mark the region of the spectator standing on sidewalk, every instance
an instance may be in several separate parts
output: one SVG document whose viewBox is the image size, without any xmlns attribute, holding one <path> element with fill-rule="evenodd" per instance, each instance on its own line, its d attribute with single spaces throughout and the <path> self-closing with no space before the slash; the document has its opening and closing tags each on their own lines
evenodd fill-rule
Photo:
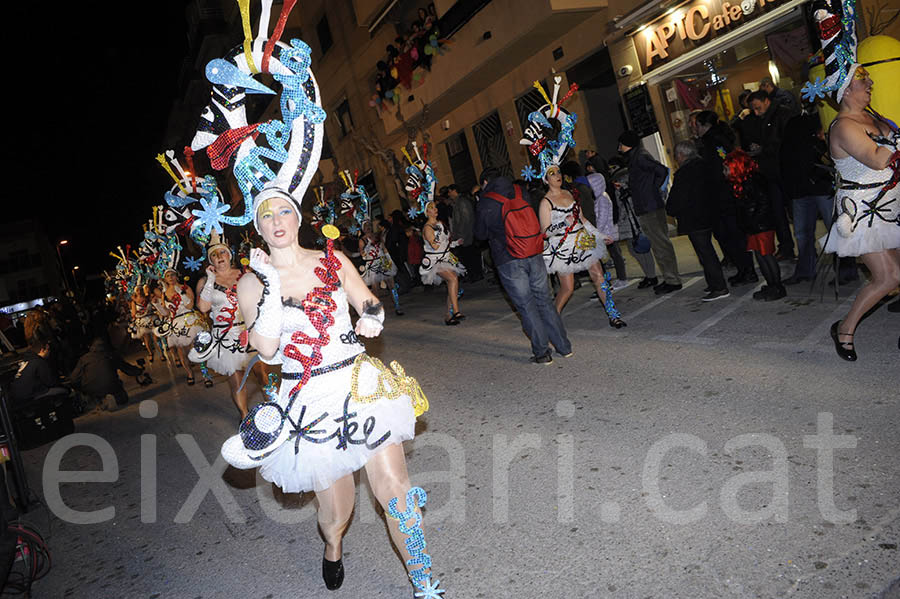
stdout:
<svg viewBox="0 0 900 599">
<path fill-rule="evenodd" d="M 718 197 L 718 179 L 711 170 L 717 167 L 700 158 L 695 143 L 689 140 L 677 143 L 675 147 L 675 158 L 680 167 L 675 173 L 673 183 L 666 206 L 667 213 L 677 219 L 679 234 L 687 235 L 702 267 L 707 285 L 707 294 L 702 299 L 707 302 L 725 298 L 730 295 L 718 256 L 712 244 L 712 233 L 719 216 Z"/>
<path fill-rule="evenodd" d="M 619 136 L 619 151 L 623 153 L 628 161 L 629 175 L 629 186 L 633 207 L 643 232 L 651 241 L 651 251 L 662 272 L 663 282 L 655 286 L 654 291 L 658 296 L 682 289 L 682 285 L 678 272 L 677 260 L 674 248 L 669 238 L 666 214 L 661 189 L 668 177 L 668 169 L 656 160 L 644 149 L 640 147 L 640 138 L 635 131 L 627 131 Z"/>
<path fill-rule="evenodd" d="M 448 200 L 452 208 L 451 231 L 451 238 L 460 240 L 461 244 L 457 249 L 458 256 L 467 270 L 466 280 L 470 282 L 481 280 L 483 275 L 480 252 L 475 243 L 473 232 L 474 231 L 475 211 L 472 199 L 466 194 L 462 194 L 457 184 L 451 184 L 448 188 Z"/>
</svg>

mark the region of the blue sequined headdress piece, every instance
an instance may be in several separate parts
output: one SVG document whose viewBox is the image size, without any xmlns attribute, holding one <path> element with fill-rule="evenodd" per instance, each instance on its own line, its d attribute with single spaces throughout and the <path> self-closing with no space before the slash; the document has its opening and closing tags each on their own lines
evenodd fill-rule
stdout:
<svg viewBox="0 0 900 599">
<path fill-rule="evenodd" d="M 420 154 L 418 145 L 416 141 L 412 141 L 411 145 L 416 158 L 414 160 L 405 147 L 400 149 L 410 164 L 405 170 L 407 177 L 405 188 L 411 201 L 416 203 L 408 210 L 409 219 L 413 219 L 419 214 L 424 213 L 426 205 L 434 199 L 437 180 L 435 173 L 428 155 L 428 145 L 423 145 L 424 155 Z"/>
<path fill-rule="evenodd" d="M 520 144 L 528 147 L 531 154 L 539 160 L 539 168 L 537 171 L 530 163 L 521 172 L 521 176 L 527 180 L 544 179 L 549 168 L 554 166 L 558 167 L 568 148 L 575 146 L 573 134 L 578 114 L 567 112 L 562 106 L 579 87 L 573 83 L 564 97 L 559 99 L 561 76 L 554 76 L 553 98 L 548 97 L 540 82 L 535 81 L 534 86 L 548 102 L 528 115 L 529 124 L 525 129 Z M 556 129 L 551 121 L 555 122 L 560 129 L 553 138 Z"/>
<path fill-rule="evenodd" d="M 857 61 L 857 43 L 855 17 L 855 0 L 815 0 L 809 10 L 815 28 L 821 41 L 825 72 L 825 80 L 817 77 L 815 81 L 806 83 L 801 92 L 804 99 L 811 102 L 829 95 L 839 104 L 844 93 L 852 81 L 854 72 L 859 65 Z"/>
<path fill-rule="evenodd" d="M 231 50 L 224 58 L 210 61 L 206 68 L 206 77 L 213 85 L 210 102 L 204 110 L 191 148 L 195 151 L 205 148 L 214 168 L 222 170 L 233 164 L 233 172 L 244 199 L 245 212 L 239 217 L 219 216 L 218 221 L 241 227 L 254 221 L 257 208 L 260 202 L 277 195 L 293 202 L 299 212 L 303 196 L 317 169 L 322 147 L 326 114 L 322 107 L 317 83 L 310 67 L 310 46 L 298 39 L 291 39 L 290 46 L 278 40 L 294 2 L 285 2 L 272 39 L 267 39 L 272 0 L 263 0 L 257 38 L 251 39 L 248 0 L 238 0 L 242 15 L 245 35 L 244 43 Z M 271 75 L 283 87 L 279 100 L 281 118 L 248 125 L 245 103 L 247 94 L 276 94 L 273 90 L 253 77 L 261 72 Z"/>
</svg>

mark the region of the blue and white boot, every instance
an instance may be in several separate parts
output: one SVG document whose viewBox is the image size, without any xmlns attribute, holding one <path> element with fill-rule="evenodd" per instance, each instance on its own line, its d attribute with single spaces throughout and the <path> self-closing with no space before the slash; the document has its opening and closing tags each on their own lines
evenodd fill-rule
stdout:
<svg viewBox="0 0 900 599">
<path fill-rule="evenodd" d="M 600 287 L 605 293 L 606 299 L 604 305 L 609 321 L 610 326 L 619 329 L 627 326 L 627 323 L 622 319 L 620 314 L 615 305 L 613 298 L 613 290 L 611 282 L 611 276 L 609 271 L 604 271 L 604 281 Z"/>
<path fill-rule="evenodd" d="M 399 289 L 399 284 L 395 283 L 391 290 L 391 293 L 393 300 L 395 308 L 395 314 L 399 316 L 404 315 L 404 311 L 400 308 Z"/>
<path fill-rule="evenodd" d="M 427 499 L 427 493 L 420 487 L 413 487 L 406 494 L 406 510 L 402 512 L 397 509 L 398 498 L 391 499 L 388 506 L 388 515 L 398 521 L 398 529 L 408 537 L 405 543 L 410 559 L 406 562 L 407 566 L 416 568 L 410 570 L 408 574 L 414 588 L 414 599 L 444 599 L 445 589 L 439 589 L 440 581 L 432 578 L 432 559 L 425 551 L 426 543 L 421 526 L 422 515 L 415 508 L 425 506 Z M 412 520 L 412 526 L 407 525 Z"/>
</svg>

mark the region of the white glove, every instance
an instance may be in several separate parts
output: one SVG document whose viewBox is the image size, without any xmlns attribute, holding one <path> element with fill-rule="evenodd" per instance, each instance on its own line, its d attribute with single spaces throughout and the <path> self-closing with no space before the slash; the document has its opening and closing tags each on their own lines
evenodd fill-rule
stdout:
<svg viewBox="0 0 900 599">
<path fill-rule="evenodd" d="M 280 277 L 275 267 L 270 264 L 268 255 L 262 250 L 258 248 L 253 248 L 250 253 L 250 267 L 263 285 L 263 290 L 257 306 L 257 316 L 255 321 L 249 329 L 255 329 L 258 334 L 264 337 L 275 339 L 280 339 L 283 317 L 283 307 L 281 297 Z"/>
<path fill-rule="evenodd" d="M 358 335 L 366 337 L 376 337 L 383 331 L 384 313 L 383 305 L 380 302 L 374 305 L 369 301 L 365 302 L 363 312 L 358 320 L 356 324 L 355 331 Z"/>
<path fill-rule="evenodd" d="M 207 278 L 199 297 L 206 302 L 212 303 L 212 294 L 214 290 L 215 282 L 215 270 L 211 267 L 207 269 Z"/>
</svg>

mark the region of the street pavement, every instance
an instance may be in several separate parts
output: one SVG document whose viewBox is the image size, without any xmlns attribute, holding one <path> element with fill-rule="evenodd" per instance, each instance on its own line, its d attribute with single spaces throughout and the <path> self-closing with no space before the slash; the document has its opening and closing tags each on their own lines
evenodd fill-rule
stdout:
<svg viewBox="0 0 900 599">
<path fill-rule="evenodd" d="M 556 598 L 895 597 L 900 593 L 900 349 L 900 317 L 880 307 L 857 330 L 858 363 L 847 363 L 836 357 L 827 329 L 848 309 L 859 283 L 843 288 L 839 297 L 793 286 L 784 300 L 768 303 L 750 299 L 758 285 L 734 288 L 730 298 L 703 304 L 703 279 L 684 238 L 676 239 L 685 289 L 663 297 L 631 285 L 615 295 L 628 328 L 611 329 L 588 284 L 576 291 L 563 316 L 576 354 L 547 366 L 529 364 L 529 342 L 497 286 L 484 281 L 467 286 L 460 307 L 469 317 L 457 327 L 443 326 L 444 288 L 404 295 L 405 317 L 388 316 L 383 337 L 365 342 L 371 355 L 399 361 L 426 391 L 432 408 L 419 420 L 416 439 L 405 446 L 411 479 L 429 492 L 424 524 L 429 552 L 448 599 Z M 76 419 L 77 436 L 24 453 L 31 488 L 54 510 L 38 507 L 26 515 L 46 536 L 54 560 L 50 574 L 36 584 L 34 597 L 185 598 L 410 598 L 412 591 L 362 473 L 356 511 L 344 543 L 345 583 L 339 591 L 326 591 L 321 579 L 322 543 L 317 533 L 313 495 L 284 495 L 251 472 L 227 468 L 218 456 L 221 443 L 236 431 L 238 416 L 221 376 L 212 389 L 185 386 L 184 374 L 158 362 L 150 368 L 155 384 L 142 390 L 130 379 L 131 404 L 114 412 L 96 411 Z M 96 482 L 54 483 L 53 462 L 62 470 L 93 471 Z M 263 397 L 251 376 L 252 402 Z M 90 516 L 98 523 L 71 523 Z"/>
</svg>

